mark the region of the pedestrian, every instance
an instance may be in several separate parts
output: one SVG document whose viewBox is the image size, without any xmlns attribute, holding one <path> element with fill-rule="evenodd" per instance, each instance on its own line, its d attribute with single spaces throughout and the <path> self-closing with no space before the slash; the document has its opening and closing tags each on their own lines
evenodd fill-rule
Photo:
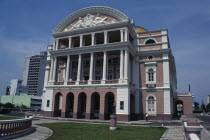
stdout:
<svg viewBox="0 0 210 140">
<path fill-rule="evenodd" d="M 148 121 L 148 113 L 146 113 L 146 121 Z"/>
</svg>

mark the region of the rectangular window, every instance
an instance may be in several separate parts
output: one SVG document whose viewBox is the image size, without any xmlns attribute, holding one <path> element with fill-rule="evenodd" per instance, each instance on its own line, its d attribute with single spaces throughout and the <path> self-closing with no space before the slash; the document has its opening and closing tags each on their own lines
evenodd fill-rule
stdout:
<svg viewBox="0 0 210 140">
<path fill-rule="evenodd" d="M 124 110 L 124 101 L 120 101 L 120 110 Z"/>
<path fill-rule="evenodd" d="M 50 100 L 47 100 L 47 107 L 51 106 L 50 105 Z"/>
</svg>

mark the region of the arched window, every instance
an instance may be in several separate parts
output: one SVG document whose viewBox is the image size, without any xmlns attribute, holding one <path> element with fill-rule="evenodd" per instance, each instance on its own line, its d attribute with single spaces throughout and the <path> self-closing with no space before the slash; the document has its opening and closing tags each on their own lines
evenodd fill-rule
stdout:
<svg viewBox="0 0 210 140">
<path fill-rule="evenodd" d="M 156 43 L 155 40 L 151 39 L 148 40 L 144 43 L 147 44 L 152 44 Z"/>
<path fill-rule="evenodd" d="M 149 69 L 148 74 L 148 81 L 154 81 L 154 70 L 153 69 Z"/>
<path fill-rule="evenodd" d="M 153 56 L 148 56 L 148 59 L 151 60 L 153 59 Z"/>
<path fill-rule="evenodd" d="M 147 110 L 148 114 L 155 114 L 156 110 L 155 111 L 156 107 L 156 102 L 154 97 L 153 96 L 149 96 L 147 99 Z"/>
</svg>

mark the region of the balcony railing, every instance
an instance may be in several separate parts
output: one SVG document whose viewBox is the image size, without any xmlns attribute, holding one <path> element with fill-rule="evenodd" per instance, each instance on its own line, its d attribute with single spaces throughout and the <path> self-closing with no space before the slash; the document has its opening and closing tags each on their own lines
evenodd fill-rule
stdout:
<svg viewBox="0 0 210 140">
<path fill-rule="evenodd" d="M 54 85 L 64 85 L 64 82 L 54 82 Z"/>
<path fill-rule="evenodd" d="M 81 81 L 80 80 L 79 85 L 84 85 L 88 84 L 88 81 Z"/>
<path fill-rule="evenodd" d="M 105 83 L 108 84 L 114 84 L 119 83 L 118 80 L 106 80 Z"/>
<path fill-rule="evenodd" d="M 93 79 L 92 84 L 101 84 L 101 80 L 94 80 Z"/>
<path fill-rule="evenodd" d="M 32 118 L 28 118 L 30 119 L 22 119 L 10 120 L 0 121 L 0 139 L 3 139 L 7 137 L 21 133 L 22 133 L 31 129 L 32 123 Z"/>
<path fill-rule="evenodd" d="M 75 85 L 75 81 L 69 81 L 68 83 L 67 81 L 67 85 Z"/>
</svg>

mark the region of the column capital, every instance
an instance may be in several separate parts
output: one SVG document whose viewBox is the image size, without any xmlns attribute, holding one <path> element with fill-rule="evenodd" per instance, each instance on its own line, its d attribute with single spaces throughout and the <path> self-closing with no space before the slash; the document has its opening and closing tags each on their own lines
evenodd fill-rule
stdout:
<svg viewBox="0 0 210 140">
<path fill-rule="evenodd" d="M 91 33 L 92 36 L 96 35 L 94 34 L 96 33 Z"/>
</svg>

